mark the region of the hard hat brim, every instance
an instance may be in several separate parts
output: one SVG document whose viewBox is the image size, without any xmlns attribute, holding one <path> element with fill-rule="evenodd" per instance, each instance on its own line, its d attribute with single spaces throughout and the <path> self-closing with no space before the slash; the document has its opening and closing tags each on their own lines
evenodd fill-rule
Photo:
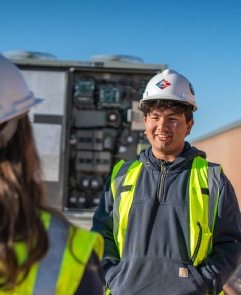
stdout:
<svg viewBox="0 0 241 295">
<path fill-rule="evenodd" d="M 163 97 L 159 95 L 153 95 L 150 97 L 144 98 L 140 100 L 140 106 L 143 102 L 147 101 L 156 100 L 169 100 L 178 101 L 180 103 L 191 106 L 193 108 L 193 112 L 197 110 L 197 106 L 191 101 L 187 99 L 180 99 L 180 97 L 172 95 L 168 96 L 168 95 L 163 96 Z"/>
<path fill-rule="evenodd" d="M 34 98 L 34 96 L 32 92 L 30 93 L 31 97 L 31 101 L 29 98 L 27 105 L 26 103 L 22 103 L 18 105 L 15 105 L 15 107 L 12 111 L 1 116 L 0 114 L 0 124 L 12 119 L 12 118 L 17 117 L 22 114 L 26 113 L 32 108 L 35 106 L 36 106 L 43 102 L 45 100 L 42 98 Z"/>
</svg>

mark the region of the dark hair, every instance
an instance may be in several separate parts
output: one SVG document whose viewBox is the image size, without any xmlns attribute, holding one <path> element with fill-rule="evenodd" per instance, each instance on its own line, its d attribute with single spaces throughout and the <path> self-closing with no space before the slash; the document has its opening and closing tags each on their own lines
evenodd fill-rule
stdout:
<svg viewBox="0 0 241 295">
<path fill-rule="evenodd" d="M 25 278 L 32 264 L 40 260 L 46 253 L 48 249 L 48 237 L 40 217 L 39 209 L 49 210 L 45 204 L 45 191 L 42 179 L 40 161 L 35 145 L 31 126 L 27 114 L 19 119 L 17 129 L 11 140 L 8 143 L 6 148 L 0 150 L 0 250 L 0 260 L 1 264 L 0 271 L 0 287 L 7 286 L 12 289 L 17 283 L 17 279 L 20 273 L 24 274 L 23 279 Z M 20 266 L 14 248 L 14 242 L 24 242 L 26 246 L 27 256 L 26 260 Z"/>
<path fill-rule="evenodd" d="M 163 100 L 157 99 L 159 100 L 149 100 L 143 101 L 140 108 L 142 112 L 143 112 L 145 117 L 151 112 L 156 109 L 164 110 L 168 109 L 172 109 L 176 114 L 184 114 L 187 122 L 189 122 L 192 118 L 193 120 L 193 110 L 192 106 L 188 104 L 180 103 L 179 101 L 171 100 Z"/>
</svg>

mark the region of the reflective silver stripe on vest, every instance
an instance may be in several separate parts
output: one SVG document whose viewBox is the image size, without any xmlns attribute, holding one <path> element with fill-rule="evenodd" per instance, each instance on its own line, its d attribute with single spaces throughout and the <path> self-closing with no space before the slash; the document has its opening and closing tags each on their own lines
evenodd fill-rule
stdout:
<svg viewBox="0 0 241 295">
<path fill-rule="evenodd" d="M 132 163 L 128 162 L 125 162 L 120 168 L 114 180 L 116 191 L 116 196 L 113 197 L 115 198 L 121 195 L 121 192 L 126 191 L 127 191 L 131 190 L 131 186 L 123 186 L 124 181 L 128 170 Z"/>
<path fill-rule="evenodd" d="M 209 208 L 208 223 L 210 231 L 213 232 L 213 226 L 216 218 L 215 209 L 218 203 L 219 193 L 219 188 L 221 173 L 220 173 L 222 169 L 220 165 L 208 162 L 208 178 L 209 198 Z M 211 247 L 210 250 L 211 252 Z"/>
<path fill-rule="evenodd" d="M 51 295 L 55 294 L 56 282 L 57 282 L 61 265 L 64 251 L 65 251 L 66 242 L 68 237 L 69 225 L 53 216 L 51 218 L 50 225 L 48 231 L 49 247 L 48 251 L 46 255 L 39 264 L 39 268 L 37 273 L 37 277 L 35 283 L 33 295 Z"/>
</svg>

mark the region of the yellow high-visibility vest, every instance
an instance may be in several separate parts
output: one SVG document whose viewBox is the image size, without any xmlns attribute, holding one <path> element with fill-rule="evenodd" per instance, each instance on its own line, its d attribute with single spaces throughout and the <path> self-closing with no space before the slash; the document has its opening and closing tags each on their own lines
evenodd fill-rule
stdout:
<svg viewBox="0 0 241 295">
<path fill-rule="evenodd" d="M 220 171 L 222 171 L 222 167 L 216 164 L 210 163 L 206 160 L 200 157 L 196 157 L 193 161 L 190 177 L 189 186 L 189 208 L 190 256 L 194 266 L 198 265 L 206 258 L 208 254 L 212 252 L 212 234 L 215 222 L 219 196 L 219 187 Z M 113 219 L 114 228 L 113 232 L 117 248 L 119 252 L 120 258 L 122 258 L 123 249 L 128 222 L 129 211 L 133 201 L 137 179 L 143 165 L 144 164 L 137 160 L 131 163 L 131 165 L 121 160 L 114 166 L 111 178 L 111 187 L 114 200 Z M 224 294 L 222 291 L 220 294 Z"/>
<path fill-rule="evenodd" d="M 96 251 L 95 252 L 101 261 L 103 253 L 103 239 L 101 235 L 94 232 L 90 232 L 66 223 L 58 219 L 45 211 L 41 211 L 41 218 L 48 233 L 49 243 L 49 248 L 45 257 L 40 261 L 32 266 L 25 280 L 12 291 L 0 290 L 0 295 L 32 295 L 36 294 L 53 295 L 73 295 L 77 289 L 80 283 L 92 251 Z M 14 245 L 20 265 L 25 260 L 27 255 L 26 246 L 22 241 Z M 21 280 L 21 274 L 18 279 Z"/>
</svg>

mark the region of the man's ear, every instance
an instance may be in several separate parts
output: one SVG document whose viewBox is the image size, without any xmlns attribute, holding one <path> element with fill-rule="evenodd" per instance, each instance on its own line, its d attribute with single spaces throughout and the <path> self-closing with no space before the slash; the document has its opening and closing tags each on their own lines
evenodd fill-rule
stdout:
<svg viewBox="0 0 241 295">
<path fill-rule="evenodd" d="M 192 119 L 188 122 L 187 123 L 187 127 L 186 136 L 189 135 L 194 124 L 194 119 Z"/>
</svg>

